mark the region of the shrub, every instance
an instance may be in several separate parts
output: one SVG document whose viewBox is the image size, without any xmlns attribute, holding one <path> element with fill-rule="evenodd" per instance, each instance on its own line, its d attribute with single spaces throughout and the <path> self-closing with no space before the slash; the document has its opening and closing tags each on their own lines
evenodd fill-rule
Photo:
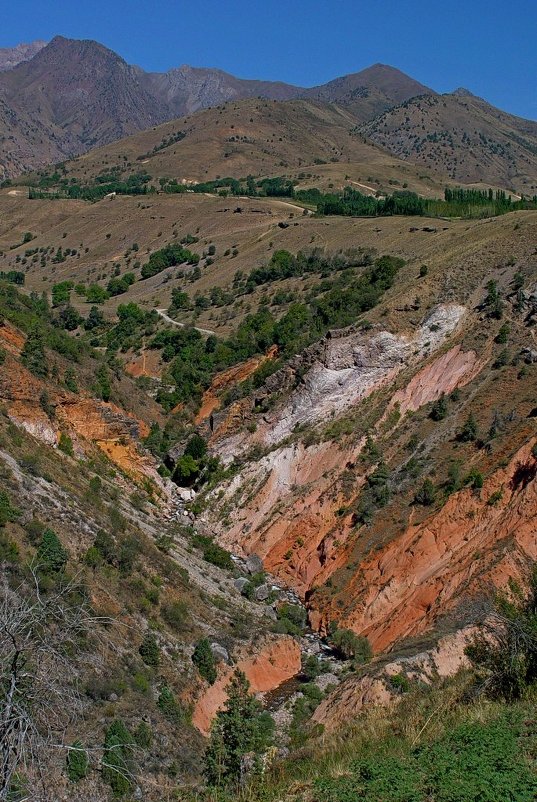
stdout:
<svg viewBox="0 0 537 802">
<path fill-rule="evenodd" d="M 470 414 L 463 425 L 463 426 L 458 436 L 458 439 L 463 442 L 472 442 L 477 439 L 478 429 L 477 422 L 472 412 Z"/>
<path fill-rule="evenodd" d="M 510 701 L 521 697 L 528 686 L 537 681 L 537 567 L 534 567 L 530 583 L 529 591 L 525 594 L 516 585 L 512 584 L 510 598 L 500 593 L 495 601 L 494 611 L 486 617 L 480 633 L 470 641 L 465 651 L 477 672 L 477 687 L 479 691 L 493 698 L 501 698 Z"/>
<path fill-rule="evenodd" d="M 188 613 L 187 605 L 181 601 L 175 601 L 163 605 L 161 609 L 161 614 L 164 621 L 173 629 L 179 632 L 183 631 L 186 625 Z"/>
<path fill-rule="evenodd" d="M 160 663 L 160 649 L 153 633 L 147 632 L 139 648 L 139 653 L 145 664 L 156 668 Z"/>
<path fill-rule="evenodd" d="M 416 493 L 414 499 L 416 503 L 426 506 L 429 506 L 433 504 L 435 500 L 436 494 L 435 488 L 433 483 L 428 477 L 423 483 L 420 489 Z"/>
<path fill-rule="evenodd" d="M 119 719 L 112 722 L 105 735 L 104 748 L 104 754 L 102 760 L 102 779 L 109 784 L 115 795 L 120 796 L 130 792 L 133 786 L 132 769 L 132 752 L 134 744 L 134 739 L 123 722 Z"/>
<path fill-rule="evenodd" d="M 73 443 L 71 438 L 67 433 L 61 432 L 58 444 L 58 448 L 64 453 L 69 456 L 74 457 Z"/>
<path fill-rule="evenodd" d="M 69 749 L 67 754 L 66 765 L 67 777 L 73 782 L 77 782 L 87 776 L 89 765 L 88 756 L 80 740 L 75 740 Z"/>
<path fill-rule="evenodd" d="M 157 705 L 165 717 L 170 721 L 174 723 L 179 723 L 184 717 L 184 713 L 180 705 L 175 698 L 174 694 L 167 685 L 163 685 L 160 691 L 157 701 Z"/>
<path fill-rule="evenodd" d="M 9 497 L 5 491 L 0 490 L 0 528 L 5 526 L 6 523 L 16 521 L 20 514 L 20 511 L 12 505 Z"/>
<path fill-rule="evenodd" d="M 50 529 L 46 529 L 43 533 L 40 543 L 37 550 L 36 557 L 39 565 L 45 572 L 56 573 L 63 571 L 68 557 L 68 553 L 54 531 Z"/>
<path fill-rule="evenodd" d="M 359 635 L 348 629 L 337 629 L 331 636 L 330 640 L 335 650 L 345 659 L 352 659 L 361 664 L 368 662 L 372 657 L 372 650 L 368 640 L 365 636 Z"/>
<path fill-rule="evenodd" d="M 207 638 L 202 638 L 196 645 L 192 658 L 193 663 L 195 664 L 201 676 L 205 679 L 212 685 L 216 681 L 217 675 L 215 658 L 211 650 L 209 642 Z"/>
<path fill-rule="evenodd" d="M 436 421 L 440 421 L 444 419 L 447 415 L 448 411 L 447 402 L 444 394 L 442 394 L 439 399 L 433 402 L 430 413 L 431 418 Z"/>
</svg>

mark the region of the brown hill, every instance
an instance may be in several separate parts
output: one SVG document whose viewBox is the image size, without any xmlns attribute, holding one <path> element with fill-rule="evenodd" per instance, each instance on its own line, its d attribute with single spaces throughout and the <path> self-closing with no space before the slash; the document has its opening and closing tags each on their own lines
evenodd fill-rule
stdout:
<svg viewBox="0 0 537 802">
<path fill-rule="evenodd" d="M 366 142 L 356 131 L 355 119 L 350 113 L 338 107 L 305 100 L 279 102 L 257 99 L 233 102 L 164 124 L 90 152 L 66 164 L 67 175 L 88 183 L 100 173 L 116 169 L 126 176 L 136 170 L 145 170 L 156 180 L 162 177 L 174 178 L 181 182 L 211 180 L 221 176 L 243 177 L 249 175 L 289 175 L 305 184 L 336 188 L 353 181 L 367 193 L 390 187 L 390 181 L 408 184 L 410 188 L 425 194 L 440 194 L 446 179 L 430 170 L 417 169 L 394 157 L 374 144 Z M 180 131 L 185 138 L 174 141 Z"/>
<path fill-rule="evenodd" d="M 304 93 L 304 97 L 324 102 L 337 104 L 347 109 L 360 121 L 371 119 L 396 105 L 419 95 L 433 95 L 437 93 L 399 70 L 388 65 L 376 64 L 357 73 L 337 78 L 323 85 L 309 89 Z"/>
<path fill-rule="evenodd" d="M 537 123 L 508 114 L 467 92 L 449 95 L 418 97 L 404 103 L 361 127 L 360 132 L 368 139 L 401 158 L 447 173 L 452 179 L 463 182 L 487 181 L 509 187 L 533 195 L 537 189 Z"/>
</svg>

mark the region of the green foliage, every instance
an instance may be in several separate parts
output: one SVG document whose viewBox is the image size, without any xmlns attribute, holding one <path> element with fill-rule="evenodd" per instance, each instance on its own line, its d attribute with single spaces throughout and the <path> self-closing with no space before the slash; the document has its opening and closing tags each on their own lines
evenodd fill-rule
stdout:
<svg viewBox="0 0 537 802">
<path fill-rule="evenodd" d="M 103 304 L 109 298 L 109 294 L 104 288 L 97 284 L 90 284 L 86 289 L 86 302 L 93 304 Z"/>
<path fill-rule="evenodd" d="M 423 483 L 416 493 L 414 499 L 416 503 L 426 506 L 430 506 L 434 503 L 436 496 L 435 488 L 433 483 L 428 477 Z"/>
<path fill-rule="evenodd" d="M 336 651 L 340 653 L 343 658 L 353 660 L 360 664 L 369 662 L 373 655 L 369 642 L 365 636 L 359 635 L 348 629 L 337 629 L 330 637 L 331 643 Z"/>
<path fill-rule="evenodd" d="M 58 446 L 61 451 L 69 456 L 73 457 L 74 455 L 73 443 L 71 437 L 67 434 L 61 431 Z"/>
<path fill-rule="evenodd" d="M 199 463 L 193 458 L 191 454 L 184 454 L 179 457 L 176 463 L 172 476 L 172 480 L 181 487 L 189 487 L 194 483 L 199 474 Z"/>
<path fill-rule="evenodd" d="M 510 597 L 500 593 L 495 602 L 495 609 L 486 619 L 481 630 L 471 641 L 465 651 L 477 671 L 477 688 L 492 698 L 500 698 L 509 701 L 520 698 L 524 693 L 526 688 L 537 681 L 537 567 L 534 567 L 528 592 L 524 593 L 513 582 Z"/>
<path fill-rule="evenodd" d="M 212 725 L 210 741 L 205 754 L 205 775 L 209 785 L 218 788 L 236 788 L 241 776 L 242 759 L 248 752 L 258 756 L 268 747 L 273 736 L 274 724 L 271 717 L 262 711 L 261 705 L 249 692 L 249 684 L 244 674 L 237 669 L 228 688 L 228 697 L 225 707 L 217 713 Z"/>
<path fill-rule="evenodd" d="M 472 412 L 470 414 L 464 423 L 462 428 L 458 436 L 458 439 L 463 442 L 472 442 L 476 441 L 478 433 L 478 427 L 477 422 Z"/>
<path fill-rule="evenodd" d="M 264 354 L 273 344 L 277 344 L 282 358 L 286 359 L 321 337 L 332 327 L 341 327 L 354 323 L 361 314 L 376 305 L 386 290 L 391 287 L 398 271 L 404 263 L 400 258 L 382 256 L 371 265 L 371 254 L 362 252 L 348 257 L 327 257 L 317 254 L 291 256 L 287 251 L 277 251 L 268 266 L 252 272 L 248 280 L 253 286 L 289 272 L 325 269 L 337 269 L 338 262 L 366 265 L 360 273 L 341 271 L 339 281 L 334 282 L 324 294 L 315 294 L 309 303 L 293 304 L 281 319 L 276 321 L 267 308 L 246 316 L 228 340 L 210 338 L 205 342 L 197 330 L 186 328 L 160 331 L 151 342 L 152 348 L 161 348 L 164 361 L 171 362 L 169 373 L 175 384 L 174 393 L 160 392 L 157 398 L 166 409 L 172 409 L 176 404 L 199 405 L 203 392 L 210 384 L 215 373 L 259 353 Z"/>
<path fill-rule="evenodd" d="M 152 743 L 153 736 L 151 727 L 145 721 L 141 721 L 138 726 L 134 732 L 134 739 L 136 743 L 140 748 L 145 749 L 149 749 Z"/>
<path fill-rule="evenodd" d="M 510 331 L 510 327 L 508 323 L 503 323 L 499 330 L 497 335 L 494 341 L 499 344 L 507 344 Z"/>
<path fill-rule="evenodd" d="M 230 553 L 216 543 L 210 537 L 199 535 L 192 537 L 192 544 L 196 547 L 201 549 L 203 553 L 203 558 L 208 562 L 221 568 L 232 570 L 234 566 Z"/>
<path fill-rule="evenodd" d="M 106 290 L 109 296 L 116 296 L 127 292 L 130 286 L 134 283 L 136 279 L 134 273 L 127 273 L 120 277 L 115 277 L 110 280 L 107 285 Z"/>
<path fill-rule="evenodd" d="M 184 718 L 184 712 L 181 706 L 177 701 L 172 691 L 166 684 L 161 687 L 157 701 L 157 705 L 165 717 L 170 721 L 174 723 L 180 723 Z"/>
<path fill-rule="evenodd" d="M 522 731 L 521 719 L 507 711 L 490 723 L 462 723 L 432 743 L 402 752 L 396 739 L 388 742 L 384 751 L 375 751 L 371 748 L 351 764 L 348 772 L 315 781 L 314 798 L 327 802 L 427 802 L 497 802 L 511 800 L 518 802 L 532 802 L 537 792 L 537 780 L 523 754 L 518 741 Z"/>
<path fill-rule="evenodd" d="M 185 602 L 181 601 L 172 601 L 161 606 L 161 614 L 164 621 L 173 629 L 177 632 L 180 632 L 184 630 L 186 626 L 188 617 L 188 608 Z"/>
<path fill-rule="evenodd" d="M 196 665 L 201 676 L 211 685 L 216 681 L 217 675 L 215 659 L 210 647 L 210 644 L 207 638 L 202 638 L 196 645 L 192 658 L 193 663 Z"/>
<path fill-rule="evenodd" d="M 139 653 L 145 664 L 156 668 L 160 663 L 160 650 L 154 634 L 150 632 L 147 632 L 139 648 Z"/>
<path fill-rule="evenodd" d="M 307 622 L 307 614 L 305 609 L 300 605 L 295 605 L 288 603 L 278 606 L 277 612 L 278 620 L 272 628 L 275 632 L 297 636 L 301 635 L 305 630 Z M 265 581 L 264 575 L 262 581 Z"/>
<path fill-rule="evenodd" d="M 72 281 L 68 280 L 52 285 L 52 303 L 53 307 L 56 307 L 69 304 L 71 290 L 73 289 L 74 285 Z"/>
<path fill-rule="evenodd" d="M 21 353 L 21 361 L 33 374 L 40 378 L 46 378 L 48 374 L 48 365 L 45 350 L 45 339 L 42 330 L 38 327 L 34 325 L 29 332 Z"/>
<path fill-rule="evenodd" d="M 322 671 L 322 667 L 316 655 L 311 654 L 302 663 L 302 673 L 308 681 L 313 681 Z"/>
<path fill-rule="evenodd" d="M 96 392 L 101 399 L 106 402 L 110 400 L 112 388 L 111 387 L 110 372 L 106 365 L 102 364 L 99 368 L 96 374 Z"/>
<path fill-rule="evenodd" d="M 54 531 L 50 529 L 45 529 L 38 547 L 36 554 L 36 559 L 40 568 L 47 573 L 58 573 L 63 571 L 68 558 L 68 553 Z"/>
<path fill-rule="evenodd" d="M 195 254 L 179 245 L 170 244 L 150 255 L 147 263 L 142 266 L 141 273 L 141 279 L 146 279 L 158 274 L 169 267 L 183 264 L 196 265 L 199 261 L 199 255 Z"/>
<path fill-rule="evenodd" d="M 0 528 L 4 527 L 7 523 L 16 521 L 20 514 L 20 510 L 13 506 L 9 497 L 6 491 L 0 490 Z"/>
<path fill-rule="evenodd" d="M 87 753 L 80 740 L 75 740 L 69 749 L 67 754 L 66 765 L 67 777 L 73 782 L 77 782 L 86 777 L 89 769 L 89 762 Z"/>
<path fill-rule="evenodd" d="M 207 443 L 201 436 L 196 433 L 189 440 L 185 448 L 184 454 L 191 456 L 195 460 L 200 460 L 207 454 Z"/>
<path fill-rule="evenodd" d="M 447 402 L 444 392 L 436 401 L 434 401 L 431 407 L 430 416 L 433 420 L 437 421 L 441 421 L 447 416 L 448 412 Z"/>
<path fill-rule="evenodd" d="M 497 281 L 491 279 L 487 284 L 487 294 L 484 301 L 484 305 L 488 312 L 488 314 L 491 318 L 501 319 L 503 312 L 503 305 Z"/>
<path fill-rule="evenodd" d="M 101 764 L 103 780 L 108 783 L 116 796 L 122 796 L 132 791 L 133 787 L 133 748 L 135 744 L 134 740 L 126 726 L 121 720 L 116 718 L 108 728 L 105 734 L 103 759 Z"/>
<path fill-rule="evenodd" d="M 67 368 L 64 374 L 64 383 L 66 387 L 69 391 L 73 393 L 78 394 L 79 390 L 76 374 L 72 368 Z"/>
</svg>

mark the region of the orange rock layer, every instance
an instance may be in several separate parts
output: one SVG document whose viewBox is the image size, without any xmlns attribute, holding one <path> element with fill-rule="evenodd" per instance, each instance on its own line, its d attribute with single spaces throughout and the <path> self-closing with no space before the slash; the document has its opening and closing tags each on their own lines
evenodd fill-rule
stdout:
<svg viewBox="0 0 537 802">
<path fill-rule="evenodd" d="M 272 637 L 258 646 L 254 644 L 255 653 L 239 659 L 234 667 L 220 663 L 218 677 L 214 684 L 205 688 L 195 704 L 192 719 L 194 725 L 204 736 L 209 734 L 211 723 L 218 710 L 224 706 L 227 698 L 226 689 L 234 671 L 238 669 L 244 672 L 250 684 L 251 692 L 258 693 L 272 690 L 298 673 L 301 667 L 301 653 L 299 645 L 291 636 Z"/>
</svg>

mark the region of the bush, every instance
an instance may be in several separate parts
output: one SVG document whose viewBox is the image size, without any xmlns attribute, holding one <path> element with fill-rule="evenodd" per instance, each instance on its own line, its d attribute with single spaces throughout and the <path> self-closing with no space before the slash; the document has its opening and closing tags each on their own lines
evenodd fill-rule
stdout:
<svg viewBox="0 0 537 802">
<path fill-rule="evenodd" d="M 139 648 L 139 653 L 145 664 L 156 668 L 160 663 L 160 649 L 153 633 L 147 632 Z"/>
<path fill-rule="evenodd" d="M 193 663 L 195 664 L 201 676 L 211 685 L 216 681 L 217 675 L 215 658 L 211 650 L 209 642 L 207 638 L 202 638 L 196 645 L 192 658 Z"/>
<path fill-rule="evenodd" d="M 175 601 L 163 605 L 161 609 L 161 614 L 164 621 L 173 629 L 178 632 L 183 631 L 186 625 L 188 613 L 187 605 L 181 601 Z"/>
<path fill-rule="evenodd" d="M 167 685 L 163 685 L 160 691 L 157 701 L 157 705 L 165 717 L 170 721 L 174 723 L 179 723 L 184 718 L 184 714 L 182 708 L 175 698 L 174 694 Z"/>
<path fill-rule="evenodd" d="M 372 657 L 372 650 L 368 640 L 365 636 L 359 635 L 348 629 L 338 629 L 331 635 L 330 640 L 335 650 L 345 659 L 351 659 L 355 660 L 360 664 L 368 662 Z"/>
<path fill-rule="evenodd" d="M 132 773 L 133 768 L 132 761 L 132 753 L 134 745 L 134 739 L 123 722 L 119 719 L 114 721 L 106 731 L 104 745 L 104 754 L 102 760 L 102 779 L 109 784 L 115 795 L 121 796 L 132 791 L 133 784 Z"/>
<path fill-rule="evenodd" d="M 40 568 L 46 572 L 57 573 L 63 571 L 68 557 L 68 553 L 53 530 L 47 528 L 43 533 L 40 543 L 37 550 L 36 557 Z"/>
<path fill-rule="evenodd" d="M 433 402 L 430 413 L 431 418 L 436 421 L 440 421 L 444 419 L 447 415 L 448 411 L 447 402 L 444 394 L 442 394 L 439 399 Z"/>
<path fill-rule="evenodd" d="M 73 443 L 71 438 L 67 433 L 61 432 L 58 444 L 58 448 L 64 453 L 69 456 L 73 457 L 74 455 Z"/>
<path fill-rule="evenodd" d="M 472 412 L 466 420 L 458 436 L 458 439 L 463 442 L 473 442 L 477 439 L 478 429 L 477 422 Z"/>
<path fill-rule="evenodd" d="M 470 641 L 465 651 L 477 673 L 476 687 L 481 692 L 493 698 L 500 698 L 510 701 L 521 697 L 529 685 L 537 682 L 537 565 L 533 570 L 529 589 L 526 594 L 512 582 L 510 597 L 500 593 L 495 601 L 494 611 L 486 617 L 480 633 Z"/>
<path fill-rule="evenodd" d="M 73 782 L 77 782 L 87 776 L 89 765 L 88 755 L 82 744 L 79 740 L 75 740 L 69 749 L 67 754 L 66 765 L 67 777 Z"/>
<path fill-rule="evenodd" d="M 0 490 L 0 528 L 5 526 L 9 522 L 14 522 L 20 516 L 20 511 L 12 505 L 9 497 L 5 491 Z"/>
<path fill-rule="evenodd" d="M 427 478 L 424 482 L 420 489 L 417 491 L 414 499 L 416 503 L 426 506 L 430 506 L 434 503 L 436 495 L 435 487 L 431 480 Z"/>
</svg>

